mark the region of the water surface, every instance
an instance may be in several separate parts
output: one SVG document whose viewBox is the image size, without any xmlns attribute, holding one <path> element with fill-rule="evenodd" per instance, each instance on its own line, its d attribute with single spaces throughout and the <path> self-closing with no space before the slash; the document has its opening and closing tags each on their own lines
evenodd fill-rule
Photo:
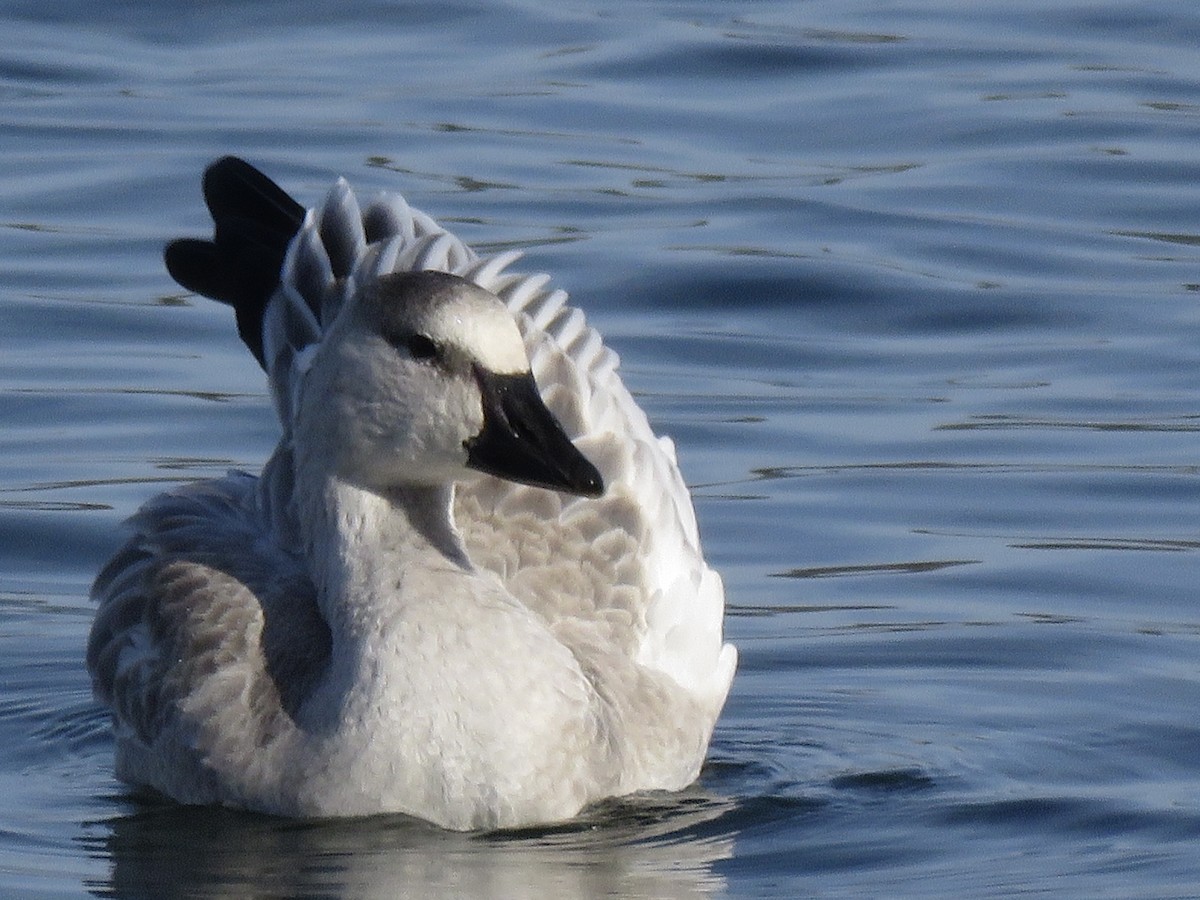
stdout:
<svg viewBox="0 0 1200 900">
<path fill-rule="evenodd" d="M 1194 896 L 1200 892 L 1200 727 L 1197 502 L 1200 497 L 1200 155 L 1200 8 L 1180 0 L 1067 4 L 912 2 L 466 3 L 283 4 L 3 3 L 0 17 L 0 491 L 0 890 L 12 895 L 633 896 Z M 237 341 L 229 311 L 178 290 L 160 265 L 164 239 L 207 230 L 197 179 L 206 162 L 229 151 L 249 158 L 310 204 L 342 173 L 361 190 L 399 190 L 482 249 L 525 248 L 528 267 L 552 272 L 622 356 L 625 376 L 659 429 L 675 437 L 712 562 L 724 573 L 741 669 L 700 784 L 676 797 L 635 797 L 560 828 L 491 836 L 448 835 L 405 820 L 302 824 L 137 802 L 111 776 L 112 742 L 82 667 L 90 577 L 120 540 L 119 522 L 164 486 L 261 464 L 277 435 L 259 370 Z"/>
</svg>

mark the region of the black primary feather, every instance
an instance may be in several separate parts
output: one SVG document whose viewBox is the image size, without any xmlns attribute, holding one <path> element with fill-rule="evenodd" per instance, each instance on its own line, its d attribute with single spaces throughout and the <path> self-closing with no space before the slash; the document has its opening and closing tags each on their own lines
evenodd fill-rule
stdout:
<svg viewBox="0 0 1200 900">
<path fill-rule="evenodd" d="M 182 287 L 234 307 L 240 338 L 265 369 L 262 342 L 262 321 L 266 304 L 279 283 L 279 276 L 288 246 L 304 221 L 305 209 L 263 173 L 241 159 L 229 155 L 208 166 L 203 179 L 203 193 L 214 222 L 214 240 L 180 239 L 168 244 L 163 255 L 169 273 Z"/>
</svg>

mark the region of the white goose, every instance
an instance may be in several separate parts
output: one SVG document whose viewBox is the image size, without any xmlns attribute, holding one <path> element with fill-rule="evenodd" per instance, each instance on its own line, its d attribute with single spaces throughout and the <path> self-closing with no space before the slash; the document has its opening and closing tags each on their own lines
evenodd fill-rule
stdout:
<svg viewBox="0 0 1200 900">
<path fill-rule="evenodd" d="M 283 434 L 260 478 L 240 473 L 179 488 L 149 501 L 131 521 L 136 534 L 98 576 L 92 592 L 100 603 L 86 653 L 97 696 L 113 710 L 118 777 L 188 804 L 221 804 L 289 816 L 342 816 L 400 811 L 454 830 L 517 826 L 564 820 L 594 801 L 648 789 L 680 789 L 696 778 L 733 676 L 737 652 L 722 640 L 723 588 L 701 556 L 693 510 L 669 441 L 655 436 L 616 372 L 617 358 L 545 277 L 508 274 L 516 252 L 483 259 L 397 195 L 383 195 L 364 209 L 340 179 L 319 209 L 306 212 L 276 185 L 243 161 L 226 157 L 207 169 L 203 188 L 216 225 L 214 241 L 177 240 L 166 249 L 167 268 L 183 286 L 234 305 L 241 336 L 267 371 Z"/>
</svg>

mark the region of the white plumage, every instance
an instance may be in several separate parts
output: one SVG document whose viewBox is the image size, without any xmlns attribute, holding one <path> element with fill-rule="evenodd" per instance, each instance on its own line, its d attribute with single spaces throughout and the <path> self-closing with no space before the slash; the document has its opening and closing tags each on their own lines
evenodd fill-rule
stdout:
<svg viewBox="0 0 1200 900">
<path fill-rule="evenodd" d="M 241 335 L 265 367 L 282 429 L 280 444 L 258 478 L 242 473 L 186 486 L 153 499 L 131 520 L 135 535 L 98 576 L 93 592 L 100 604 L 87 652 L 96 693 L 113 711 L 118 776 L 187 803 L 217 803 L 278 814 L 332 816 L 401 811 L 455 829 L 528 825 L 570 818 L 588 803 L 645 789 L 679 789 L 696 778 L 735 670 L 736 652 L 722 641 L 723 588 L 701 555 L 695 516 L 669 440 L 656 437 L 617 373 L 618 359 L 546 276 L 511 273 L 516 252 L 482 258 L 398 196 L 385 194 L 364 208 L 341 179 L 318 209 L 303 213 L 275 185 L 243 162 L 228 158 L 211 166 L 204 186 L 217 225 L 214 243 L 181 241 L 168 250 L 168 264 L 182 284 L 236 305 Z M 530 369 L 559 427 L 520 419 L 543 415 L 517 395 Z M 496 415 L 509 418 L 500 443 L 492 443 Z M 404 273 L 451 272 L 462 279 Z"/>
</svg>

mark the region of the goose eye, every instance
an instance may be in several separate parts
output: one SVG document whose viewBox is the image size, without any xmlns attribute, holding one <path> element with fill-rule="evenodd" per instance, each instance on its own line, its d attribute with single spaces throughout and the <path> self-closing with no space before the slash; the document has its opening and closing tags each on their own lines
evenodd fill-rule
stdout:
<svg viewBox="0 0 1200 900">
<path fill-rule="evenodd" d="M 416 360 L 428 360 L 439 356 L 439 346 L 430 338 L 421 334 L 411 334 L 392 342 L 398 349 L 403 348 Z"/>
</svg>

